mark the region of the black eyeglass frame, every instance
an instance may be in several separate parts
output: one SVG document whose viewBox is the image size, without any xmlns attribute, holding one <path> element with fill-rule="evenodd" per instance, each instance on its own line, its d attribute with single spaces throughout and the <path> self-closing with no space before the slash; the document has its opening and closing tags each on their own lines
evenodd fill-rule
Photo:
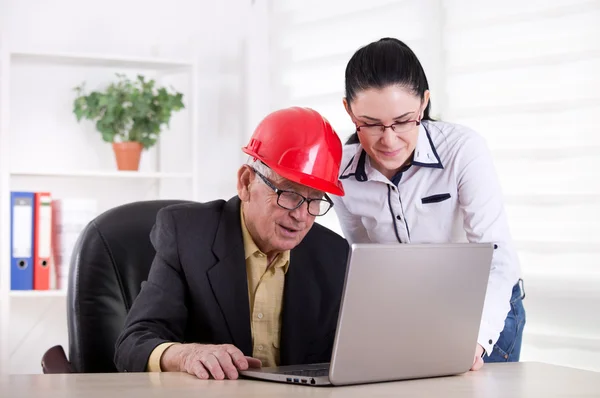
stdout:
<svg viewBox="0 0 600 398">
<path fill-rule="evenodd" d="M 311 199 L 304 196 L 294 191 L 288 190 L 283 190 L 278 188 L 263 175 L 254 168 L 252 169 L 258 177 L 259 176 L 262 181 L 277 194 L 277 203 L 281 208 L 292 211 L 300 207 L 305 202 L 307 202 L 307 210 L 309 214 L 316 217 L 325 215 L 334 207 L 334 203 L 325 192 L 323 199 Z M 301 199 L 300 201 L 295 207 L 291 208 L 284 206 L 279 203 L 280 198 L 283 193 L 289 193 L 294 194 L 300 197 Z M 329 208 L 322 214 L 315 214 L 311 213 L 310 208 L 310 202 L 318 202 L 324 202 L 329 204 Z"/>
</svg>

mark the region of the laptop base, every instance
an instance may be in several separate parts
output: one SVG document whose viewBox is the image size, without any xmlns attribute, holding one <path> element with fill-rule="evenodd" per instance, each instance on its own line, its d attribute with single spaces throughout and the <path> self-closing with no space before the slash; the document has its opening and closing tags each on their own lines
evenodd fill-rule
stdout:
<svg viewBox="0 0 600 398">
<path fill-rule="evenodd" d="M 273 367 L 269 367 L 257 369 L 249 369 L 244 371 L 240 371 L 241 376 L 269 381 L 282 382 L 293 384 L 298 384 L 312 386 L 322 386 L 331 385 L 329 378 L 329 363 L 319 363 L 321 364 L 296 365 Z"/>
</svg>

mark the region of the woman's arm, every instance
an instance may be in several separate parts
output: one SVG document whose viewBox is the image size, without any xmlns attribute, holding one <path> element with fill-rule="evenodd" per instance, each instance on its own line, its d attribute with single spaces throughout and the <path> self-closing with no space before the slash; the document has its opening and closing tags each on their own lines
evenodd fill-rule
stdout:
<svg viewBox="0 0 600 398">
<path fill-rule="evenodd" d="M 504 327 L 505 319 L 510 309 L 510 299 L 513 286 L 517 283 L 520 274 L 518 260 L 514 246 L 511 239 L 500 186 L 491 155 L 483 139 L 475 134 L 470 134 L 461 145 L 455 160 L 455 168 L 457 175 L 459 204 L 464 216 L 464 226 L 469 242 L 493 242 L 495 246 L 478 341 L 488 354 L 491 354 L 493 347 Z"/>
</svg>

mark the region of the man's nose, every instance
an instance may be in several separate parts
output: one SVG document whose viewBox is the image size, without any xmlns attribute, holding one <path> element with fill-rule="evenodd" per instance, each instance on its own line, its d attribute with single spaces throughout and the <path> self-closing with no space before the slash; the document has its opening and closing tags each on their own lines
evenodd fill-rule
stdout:
<svg viewBox="0 0 600 398">
<path fill-rule="evenodd" d="M 299 207 L 295 209 L 290 211 L 290 215 L 295 219 L 299 221 L 305 221 L 311 216 L 308 212 L 308 202 L 304 201 Z"/>
</svg>

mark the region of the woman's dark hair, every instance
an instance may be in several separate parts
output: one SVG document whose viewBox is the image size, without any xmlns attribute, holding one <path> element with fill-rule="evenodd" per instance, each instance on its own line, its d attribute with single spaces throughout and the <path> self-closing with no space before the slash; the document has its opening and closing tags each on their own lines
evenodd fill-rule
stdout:
<svg viewBox="0 0 600 398">
<path fill-rule="evenodd" d="M 381 89 L 391 85 L 399 85 L 407 88 L 422 99 L 429 86 L 424 70 L 415 53 L 403 42 L 394 38 L 383 38 L 357 50 L 348 63 L 345 72 L 345 97 L 350 106 L 358 92 L 372 88 Z M 424 112 L 423 120 L 431 120 L 430 113 L 431 102 L 430 100 Z M 354 132 L 345 144 L 359 143 L 358 137 Z"/>
</svg>

